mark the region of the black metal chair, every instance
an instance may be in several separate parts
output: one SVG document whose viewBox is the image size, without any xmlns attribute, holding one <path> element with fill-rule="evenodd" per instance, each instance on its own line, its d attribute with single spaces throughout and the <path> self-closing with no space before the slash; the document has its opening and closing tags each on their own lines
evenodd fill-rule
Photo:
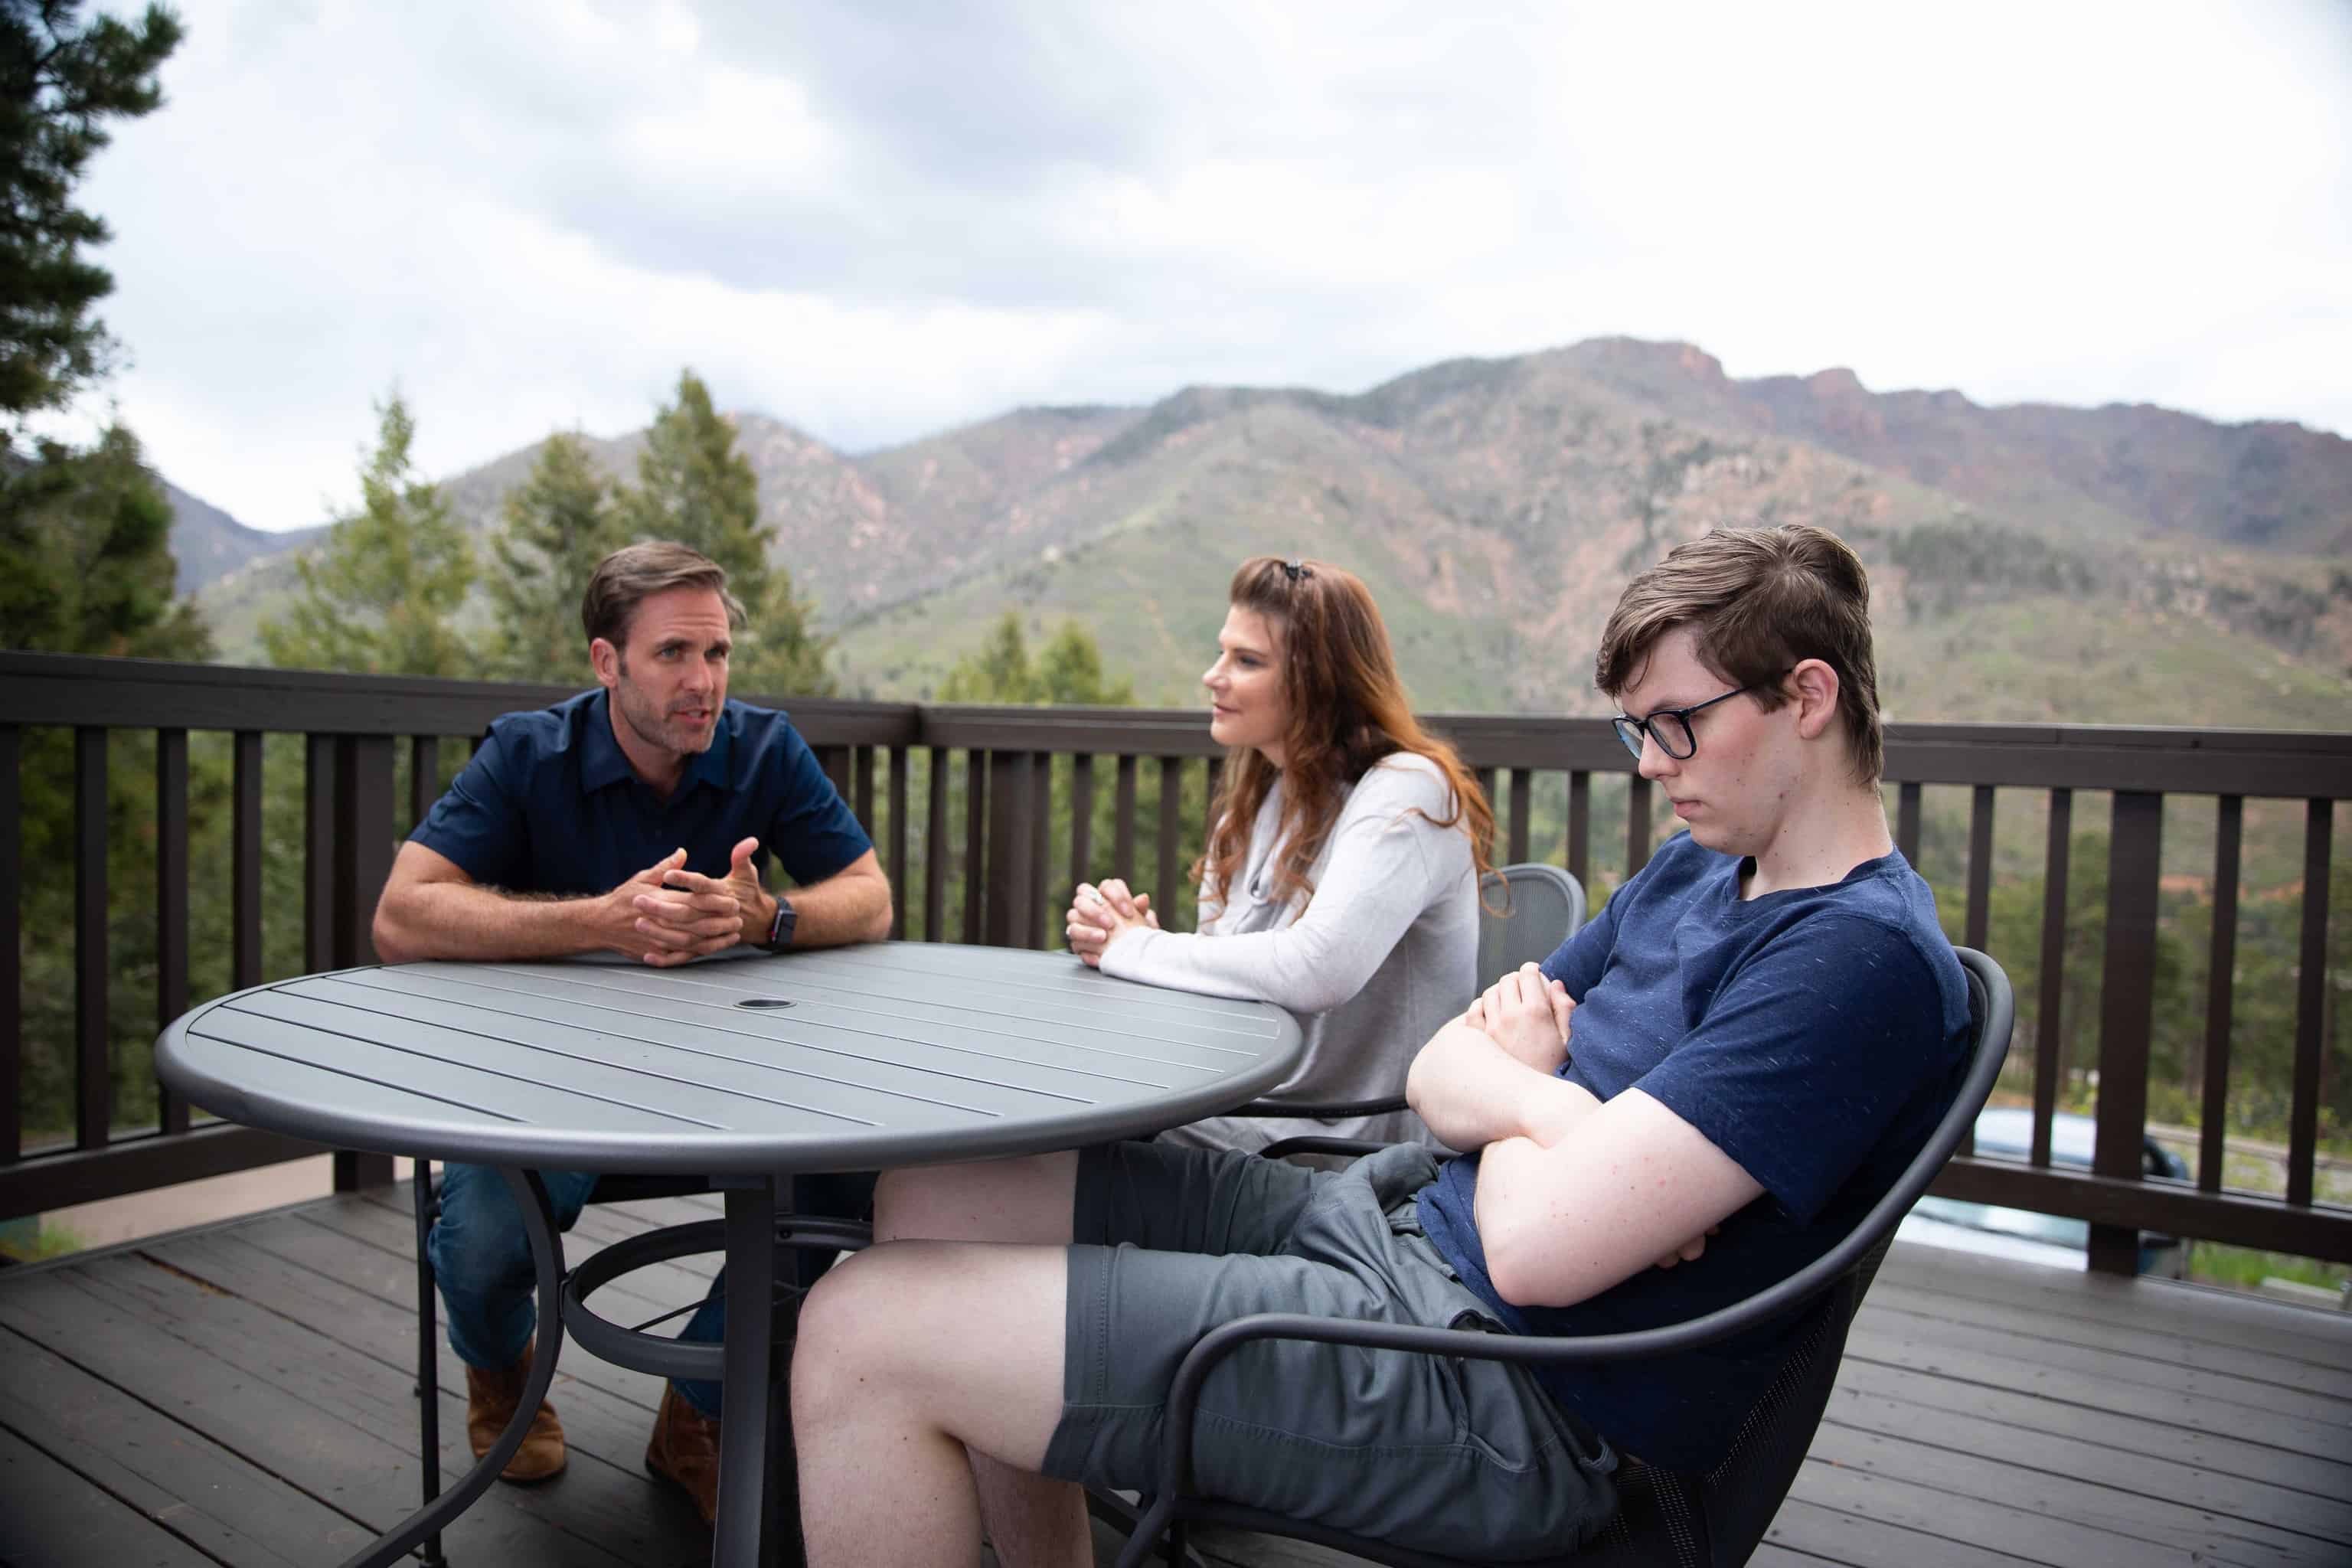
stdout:
<svg viewBox="0 0 2352 1568">
<path fill-rule="evenodd" d="M 1222 1325 L 1202 1337 L 1180 1366 L 1170 1394 L 1161 1479 L 1119 1560 L 1120 1568 L 1138 1568 L 1167 1535 L 1171 1562 L 1183 1552 L 1183 1522 L 1200 1521 L 1307 1540 L 1399 1568 L 1473 1568 L 1465 1563 L 1192 1495 L 1192 1436 L 1199 1397 L 1208 1373 L 1226 1354 L 1253 1339 L 1284 1338 L 1533 1364 L 1563 1365 L 1672 1353 L 1715 1342 L 1805 1309 L 1810 1316 L 1769 1390 L 1744 1416 L 1729 1457 L 1706 1474 L 1675 1471 L 1628 1460 L 1619 1469 L 1620 1511 L 1601 1538 L 1585 1550 L 1552 1560 L 1566 1567 L 1671 1564 L 1675 1568 L 1728 1568 L 1748 1561 L 1792 1484 L 1827 1403 L 1850 1326 L 1902 1218 L 1966 1136 L 2005 1058 L 2013 1022 L 2013 997 L 2000 965 L 1979 952 L 1959 950 L 1970 984 L 1975 1041 L 1960 1089 L 1934 1132 L 1897 1181 L 1842 1242 L 1799 1273 L 1733 1306 L 1685 1322 L 1641 1331 L 1586 1338 L 1517 1336 L 1282 1314 L 1259 1314 Z"/>
<path fill-rule="evenodd" d="M 671 1226 L 614 1243 L 562 1277 L 563 1310 L 569 1336 L 603 1360 L 666 1377 L 715 1380 L 721 1374 L 718 1346 L 683 1344 L 650 1331 L 695 1310 L 704 1299 L 697 1298 L 657 1318 L 625 1328 L 607 1321 L 585 1306 L 586 1296 L 619 1277 L 652 1264 L 725 1250 L 725 1220 L 711 1220 Z M 421 1495 L 428 1507 L 440 1496 L 437 1290 L 425 1245 L 439 1213 L 440 1189 L 430 1161 L 418 1159 L 413 1174 L 418 1295 L 418 1363 L 415 1392 L 420 1403 Z M 822 1215 L 784 1215 L 777 1222 L 777 1249 L 794 1255 L 796 1280 L 788 1283 L 780 1272 L 777 1299 L 778 1326 L 788 1331 L 790 1300 L 804 1290 L 841 1250 L 856 1250 L 871 1243 L 869 1226 Z M 601 1174 L 587 1201 L 596 1205 L 696 1195 L 716 1191 L 710 1178 L 692 1175 Z M 423 1568 L 448 1568 L 437 1531 L 417 1548 Z M 796 1523 L 796 1504 L 786 1507 L 782 1519 Z"/>
<path fill-rule="evenodd" d="M 1583 924 L 1587 898 L 1578 879 L 1561 868 L 1542 863 L 1520 863 L 1498 868 L 1482 879 L 1477 975 L 1486 983 L 1526 962 L 1542 962 Z M 1394 1113 L 1408 1109 L 1402 1092 L 1372 1100 L 1344 1102 L 1315 1102 L 1261 1100 L 1227 1113 L 1234 1116 L 1339 1121 Z M 1262 1152 L 1275 1158 L 1292 1152 L 1325 1152 L 1318 1145 L 1333 1141 L 1309 1136 L 1279 1141 Z"/>
<path fill-rule="evenodd" d="M 416 1159 L 412 1180 L 415 1228 L 415 1261 L 418 1292 L 417 1394 L 420 1415 L 419 1434 L 423 1500 L 428 1505 L 439 1496 L 441 1477 L 437 1373 L 439 1341 L 436 1282 L 425 1245 L 433 1225 L 439 1215 L 440 1191 L 430 1160 Z M 713 1190 L 706 1177 L 665 1175 L 606 1175 L 600 1178 L 588 1201 L 598 1205 L 699 1194 Z M 437 1531 L 419 1547 L 419 1559 L 425 1568 L 444 1568 L 446 1563 Z M 698 1300 L 678 1310 L 680 1314 L 700 1305 Z"/>
</svg>

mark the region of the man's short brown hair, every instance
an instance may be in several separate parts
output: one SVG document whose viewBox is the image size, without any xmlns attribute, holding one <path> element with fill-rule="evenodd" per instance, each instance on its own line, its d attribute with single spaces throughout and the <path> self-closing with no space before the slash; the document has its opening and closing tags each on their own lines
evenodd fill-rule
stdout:
<svg viewBox="0 0 2352 1568">
<path fill-rule="evenodd" d="M 601 637 L 623 650 L 638 605 L 654 595 L 681 587 L 700 588 L 719 594 L 732 626 L 742 626 L 746 618 L 742 605 L 726 589 L 727 571 L 688 546 L 671 541 L 651 541 L 633 544 L 610 553 L 598 563 L 583 595 L 581 612 L 583 626 L 592 643 Z"/>
<path fill-rule="evenodd" d="M 1839 702 L 1861 780 L 1874 784 L 1883 769 L 1883 721 L 1879 711 L 1865 570 L 1851 548 L 1831 532 L 1807 524 L 1787 524 L 1770 528 L 1718 530 L 1678 546 L 1626 586 L 1604 630 L 1594 675 L 1600 690 L 1614 699 L 1633 685 L 1656 642 L 1678 626 L 1693 630 L 1699 659 L 1736 687 L 1753 687 L 1760 707 L 1772 711 L 1788 700 L 1780 681 L 1799 661 L 1818 658 L 1840 678 Z"/>
</svg>

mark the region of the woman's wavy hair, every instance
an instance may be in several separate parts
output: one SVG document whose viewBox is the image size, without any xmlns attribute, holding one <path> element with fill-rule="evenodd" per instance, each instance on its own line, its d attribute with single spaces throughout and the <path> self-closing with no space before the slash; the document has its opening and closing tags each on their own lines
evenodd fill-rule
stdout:
<svg viewBox="0 0 2352 1568">
<path fill-rule="evenodd" d="M 1219 903 L 1242 872 L 1251 830 L 1278 773 L 1287 783 L 1279 828 L 1287 844 L 1273 868 L 1271 899 L 1305 904 L 1315 891 L 1308 874 L 1355 784 L 1378 762 L 1401 751 L 1426 757 L 1439 768 L 1451 791 L 1455 811 L 1436 826 L 1460 826 L 1471 840 L 1476 872 L 1486 875 L 1494 825 L 1491 808 L 1476 780 L 1448 743 L 1426 732 L 1415 720 L 1397 670 L 1389 634 L 1369 591 L 1356 575 L 1324 563 L 1262 556 L 1244 561 L 1231 581 L 1230 605 L 1265 616 L 1282 638 L 1281 681 L 1289 718 L 1283 742 L 1284 766 L 1278 771 L 1253 746 L 1231 749 L 1208 815 L 1213 829 L 1191 876 Z"/>
</svg>

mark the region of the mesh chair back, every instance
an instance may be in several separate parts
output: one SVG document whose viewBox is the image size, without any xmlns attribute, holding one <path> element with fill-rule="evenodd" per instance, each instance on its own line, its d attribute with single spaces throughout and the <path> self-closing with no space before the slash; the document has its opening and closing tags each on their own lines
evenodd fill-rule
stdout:
<svg viewBox="0 0 2352 1568">
<path fill-rule="evenodd" d="M 1678 1568 L 1713 1568 L 1747 1563 L 1793 1485 L 1832 1391 L 1850 1327 L 1891 1245 L 1895 1225 L 1924 1192 L 1982 1107 L 2009 1046 L 2013 1004 L 2006 976 L 1985 955 L 1964 948 L 1958 951 L 1969 981 L 1974 1035 L 1961 1088 L 1927 1144 L 1857 1230 L 1872 1237 L 1841 1279 L 1820 1297 L 1771 1385 L 1751 1408 L 1727 1458 L 1705 1477 L 1631 1465 L 1620 1476 L 1624 1504 L 1607 1534 L 1576 1560 L 1581 1563 L 1671 1563 Z"/>
<path fill-rule="evenodd" d="M 1540 863 L 1519 863 L 1496 869 L 1483 879 L 1477 972 L 1481 988 L 1527 962 L 1541 963 L 1582 925 L 1586 911 L 1586 896 L 1577 879 L 1560 868 Z"/>
<path fill-rule="evenodd" d="M 1772 1384 L 1749 1411 L 1725 1460 L 1705 1475 L 1626 1463 L 1619 1469 L 1620 1511 L 1600 1537 L 1573 1557 L 1547 1560 L 1563 1568 L 1668 1564 L 1675 1568 L 1732 1568 L 1748 1562 L 1781 1505 L 1805 1457 L 1832 1388 L 1852 1321 L 1885 1256 L 1899 1220 L 1919 1198 L 1972 1127 L 2006 1057 L 2013 1023 L 2013 998 L 2006 975 L 1988 956 L 1963 947 L 1956 951 L 1969 984 L 1974 1037 L 1955 1100 L 1900 1176 L 1838 1244 L 1791 1276 L 1728 1308 L 1686 1323 L 1586 1342 L 1549 1340 L 1528 1360 L 1566 1365 L 1589 1357 L 1658 1354 L 1713 1342 L 1801 1311 L 1805 1315 Z M 1192 1517 L 1309 1540 L 1400 1568 L 1469 1568 L 1454 1561 L 1358 1538 L 1328 1527 L 1199 1500 L 1182 1499 L 1183 1511 Z M 1294 1319 L 1265 1319 L 1223 1325 L 1192 1352 L 1176 1384 L 1179 1401 L 1197 1395 L 1202 1348 L 1254 1321 L 1290 1323 Z M 1377 1325 L 1384 1340 L 1443 1331 L 1403 1329 Z M 1145 1523 L 1155 1532 L 1165 1515 Z"/>
</svg>

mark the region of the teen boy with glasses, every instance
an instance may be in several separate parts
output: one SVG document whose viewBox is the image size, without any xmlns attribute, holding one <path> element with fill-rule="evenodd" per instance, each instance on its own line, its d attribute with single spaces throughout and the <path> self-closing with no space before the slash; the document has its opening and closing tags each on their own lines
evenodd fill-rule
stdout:
<svg viewBox="0 0 2352 1568">
<path fill-rule="evenodd" d="M 1164 1397 L 1179 1360 L 1205 1330 L 1249 1312 L 1289 1311 L 1540 1333 L 1598 1333 L 1680 1321 L 1743 1299 L 1824 1253 L 1890 1184 L 1948 1106 L 1966 1055 L 1968 991 L 1927 889 L 1890 843 L 1877 791 L 1881 744 L 1864 569 L 1844 544 L 1817 528 L 1718 531 L 1678 548 L 1627 588 L 1608 625 L 1595 671 L 1640 759 L 1687 825 L 1543 966 L 1507 975 L 1422 1048 L 1407 1082 L 1412 1105 L 1447 1144 L 1478 1152 L 1441 1163 L 1418 1145 L 1392 1147 L 1338 1173 L 1143 1142 L 883 1178 L 875 1247 L 818 1285 L 803 1313 L 793 1388 L 811 1562 L 976 1563 L 982 1520 L 1006 1564 L 1092 1562 L 1078 1482 L 1131 1489 L 1154 1484 Z M 1202 1491 L 1411 1547 L 1507 1561 L 1589 1539 L 1613 1513 L 1616 1453 L 1685 1469 L 1716 1463 L 1781 1358 L 1786 1323 L 1724 1347 L 1614 1367 L 1541 1370 L 1284 1341 L 1254 1341 L 1220 1363 L 1203 1390 L 1194 1461 Z"/>
</svg>

